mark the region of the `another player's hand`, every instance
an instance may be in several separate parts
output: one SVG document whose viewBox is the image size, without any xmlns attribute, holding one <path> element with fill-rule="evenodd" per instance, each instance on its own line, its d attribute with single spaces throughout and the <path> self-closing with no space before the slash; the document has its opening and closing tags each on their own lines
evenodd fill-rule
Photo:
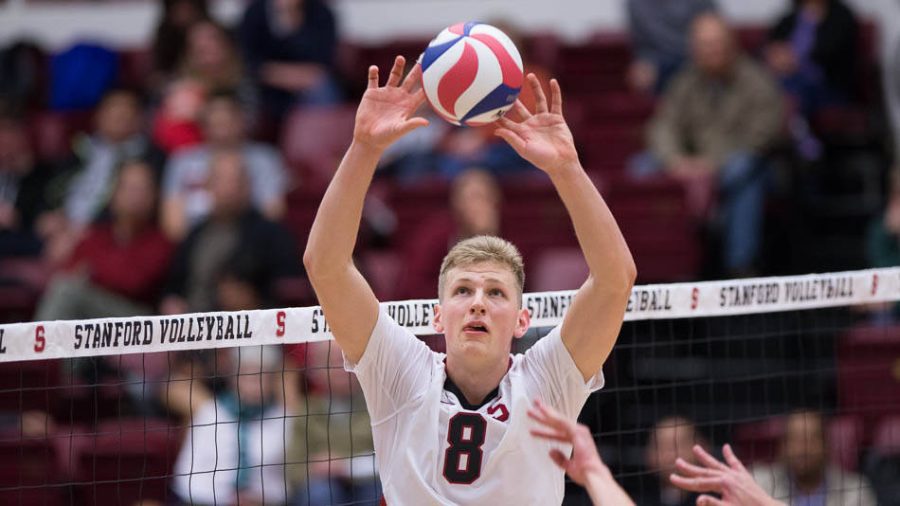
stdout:
<svg viewBox="0 0 900 506">
<path fill-rule="evenodd" d="M 694 492 L 710 492 L 720 495 L 721 499 L 705 494 L 697 498 L 698 506 L 772 506 L 784 504 L 771 498 L 756 482 L 727 443 L 723 448 L 723 454 L 728 465 L 719 461 L 696 444 L 692 449 L 701 465 L 691 464 L 679 458 L 676 462 L 677 473 L 671 475 L 670 480 L 677 487 Z"/>
<path fill-rule="evenodd" d="M 548 174 L 553 174 L 579 162 L 572 134 L 562 114 L 562 98 L 559 83 L 553 78 L 550 82 L 551 98 L 549 104 L 537 77 L 529 72 L 527 77 L 528 85 L 532 88 L 535 99 L 535 112 L 531 112 L 517 99 L 512 112 L 521 119 L 517 122 L 507 117 L 500 118 L 496 134 L 508 142 L 518 154 Z"/>
<path fill-rule="evenodd" d="M 368 73 L 368 84 L 357 111 L 354 133 L 354 142 L 379 150 L 383 150 L 404 135 L 414 129 L 429 124 L 426 119 L 419 117 L 410 117 L 425 100 L 424 91 L 418 85 L 421 79 L 421 67 L 417 64 L 404 80 L 402 73 L 405 65 L 405 58 L 397 55 L 386 84 L 379 87 L 379 71 L 377 66 L 370 66 Z"/>
<path fill-rule="evenodd" d="M 567 418 L 551 408 L 546 406 L 539 400 L 535 400 L 534 404 L 528 411 L 528 416 L 540 424 L 543 428 L 531 429 L 530 433 L 539 438 L 573 445 L 572 457 L 568 457 L 558 449 L 551 450 L 550 457 L 559 466 L 579 485 L 586 486 L 591 474 L 601 474 L 609 472 L 598 454 L 593 437 L 587 427 Z"/>
</svg>

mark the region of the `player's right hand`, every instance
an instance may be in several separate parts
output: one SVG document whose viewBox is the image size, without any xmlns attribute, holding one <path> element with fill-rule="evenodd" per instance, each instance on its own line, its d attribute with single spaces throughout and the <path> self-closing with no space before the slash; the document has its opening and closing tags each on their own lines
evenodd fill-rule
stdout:
<svg viewBox="0 0 900 506">
<path fill-rule="evenodd" d="M 408 132 L 428 124 L 426 119 L 419 117 L 411 117 L 419 106 L 425 101 L 425 93 L 419 85 L 421 80 L 421 68 L 417 63 L 404 80 L 402 75 L 406 59 L 402 56 L 397 56 L 385 86 L 379 86 L 379 70 L 377 66 L 370 66 L 368 73 L 368 84 L 357 111 L 354 133 L 354 143 L 362 145 L 382 151 Z"/>
</svg>

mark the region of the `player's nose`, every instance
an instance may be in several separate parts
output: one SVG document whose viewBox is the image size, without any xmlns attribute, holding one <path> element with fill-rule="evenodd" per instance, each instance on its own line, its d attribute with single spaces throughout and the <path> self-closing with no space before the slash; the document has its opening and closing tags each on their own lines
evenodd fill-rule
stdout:
<svg viewBox="0 0 900 506">
<path fill-rule="evenodd" d="M 483 314 L 486 312 L 486 308 L 484 304 L 484 295 L 483 291 L 479 289 L 475 291 L 469 310 L 470 314 Z"/>
</svg>

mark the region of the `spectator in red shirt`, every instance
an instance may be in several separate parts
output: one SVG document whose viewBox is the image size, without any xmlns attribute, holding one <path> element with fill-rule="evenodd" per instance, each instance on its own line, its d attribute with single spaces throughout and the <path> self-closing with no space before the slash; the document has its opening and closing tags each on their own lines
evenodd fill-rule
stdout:
<svg viewBox="0 0 900 506">
<path fill-rule="evenodd" d="M 35 318 L 39 320 L 72 319 L 128 316 L 153 313 L 153 307 L 168 268 L 172 247 L 155 222 L 158 191 L 154 168 L 142 161 L 128 161 L 121 167 L 109 208 L 109 219 L 99 221 L 88 229 L 59 273 L 54 276 L 39 305 Z"/>
</svg>

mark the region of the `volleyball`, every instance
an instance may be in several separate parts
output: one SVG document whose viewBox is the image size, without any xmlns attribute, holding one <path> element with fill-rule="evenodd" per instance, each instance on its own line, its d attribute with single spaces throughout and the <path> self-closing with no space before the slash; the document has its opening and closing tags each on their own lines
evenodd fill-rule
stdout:
<svg viewBox="0 0 900 506">
<path fill-rule="evenodd" d="M 512 107 L 520 92 L 523 81 L 523 64 L 520 54 L 511 39 L 499 29 L 485 23 L 469 22 L 456 24 L 441 31 L 428 45 L 421 58 L 423 88 L 428 101 L 438 115 L 455 125 L 478 126 L 487 124 L 497 120 Z"/>
</svg>

